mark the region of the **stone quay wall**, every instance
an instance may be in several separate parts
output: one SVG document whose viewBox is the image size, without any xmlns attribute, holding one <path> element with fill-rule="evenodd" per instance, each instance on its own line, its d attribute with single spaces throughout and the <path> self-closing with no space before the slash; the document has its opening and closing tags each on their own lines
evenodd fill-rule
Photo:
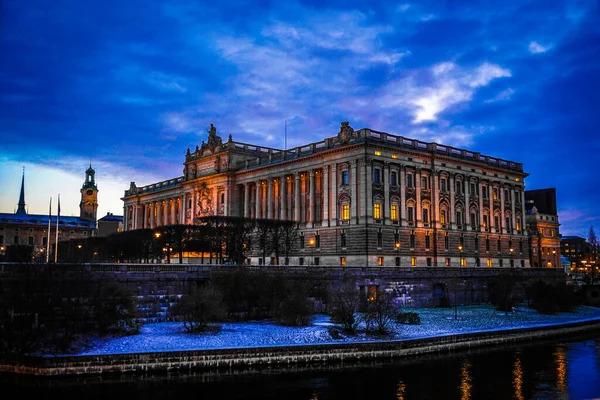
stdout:
<svg viewBox="0 0 600 400">
<path fill-rule="evenodd" d="M 600 332 L 600 320 L 559 325 L 499 331 L 493 331 L 418 339 L 378 342 L 247 348 L 123 354 L 88 356 L 46 357 L 26 357 L 0 362 L 0 372 L 42 376 L 121 374 L 150 373 L 155 372 L 254 368 L 264 366 L 276 366 L 280 367 L 324 363 L 356 362 L 362 360 L 402 359 L 469 349 L 514 344 L 595 332 Z"/>
<path fill-rule="evenodd" d="M 244 266 L 240 267 L 212 265 L 170 264 L 20 264 L 0 263 L 0 278 L 3 284 L 8 284 L 18 276 L 17 272 L 23 268 L 50 268 L 65 275 L 82 269 L 91 273 L 114 278 L 133 291 L 138 300 L 143 318 L 149 321 L 169 320 L 169 310 L 184 295 L 188 294 L 191 288 L 210 280 L 213 274 L 231 271 L 236 268 L 284 275 L 290 279 L 320 281 L 333 285 L 346 278 L 354 281 L 359 289 L 366 293 L 374 287 L 390 292 L 395 302 L 403 307 L 436 307 L 450 304 L 469 305 L 489 303 L 494 279 L 501 275 L 508 275 L 519 282 L 516 287 L 523 297 L 525 285 L 538 280 L 553 282 L 565 281 L 566 277 L 562 269 L 546 268 L 499 268 L 477 267 L 359 267 L 289 266 Z"/>
</svg>

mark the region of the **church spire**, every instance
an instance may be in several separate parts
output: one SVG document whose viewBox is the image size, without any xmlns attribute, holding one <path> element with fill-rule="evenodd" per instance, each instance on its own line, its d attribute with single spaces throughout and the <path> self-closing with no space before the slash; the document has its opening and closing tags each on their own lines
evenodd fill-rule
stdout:
<svg viewBox="0 0 600 400">
<path fill-rule="evenodd" d="M 25 209 L 25 205 L 24 184 L 24 173 L 25 167 L 23 167 L 23 172 L 21 188 L 20 193 L 18 208 L 16 212 L 17 215 L 26 215 L 27 213 Z"/>
</svg>

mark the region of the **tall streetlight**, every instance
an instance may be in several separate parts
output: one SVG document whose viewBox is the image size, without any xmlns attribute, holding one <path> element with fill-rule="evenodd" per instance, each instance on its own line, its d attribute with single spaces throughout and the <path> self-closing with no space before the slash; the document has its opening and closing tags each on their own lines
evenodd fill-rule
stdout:
<svg viewBox="0 0 600 400">
<path fill-rule="evenodd" d="M 510 266 L 511 268 L 514 267 L 514 262 L 513 255 L 514 249 L 512 246 L 509 250 L 510 256 Z"/>
<path fill-rule="evenodd" d="M 315 243 L 315 239 L 311 237 L 308 242 L 309 246 L 311 249 L 311 264 L 314 265 L 314 253 Z"/>
<path fill-rule="evenodd" d="M 395 242 L 396 258 L 396 263 L 395 261 L 396 266 L 399 266 L 400 264 L 399 260 L 399 256 L 400 242 L 398 241 Z"/>
<path fill-rule="evenodd" d="M 154 235 L 157 241 L 157 243 L 160 237 L 161 237 L 161 233 L 159 232 L 155 232 Z M 161 262 L 160 261 L 160 260 L 157 256 L 157 261 Z M 157 244 L 158 246 L 158 242 Z"/>
<path fill-rule="evenodd" d="M 459 254 L 459 266 L 463 267 L 463 260 L 462 256 L 463 246 L 461 245 L 458 246 Z M 465 265 L 466 267 L 466 263 L 465 261 Z"/>
</svg>

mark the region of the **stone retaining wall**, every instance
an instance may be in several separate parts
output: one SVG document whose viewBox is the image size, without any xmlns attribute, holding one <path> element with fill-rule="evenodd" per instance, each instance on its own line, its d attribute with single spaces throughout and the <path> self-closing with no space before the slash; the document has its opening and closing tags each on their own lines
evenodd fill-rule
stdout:
<svg viewBox="0 0 600 400">
<path fill-rule="evenodd" d="M 283 366 L 316 363 L 331 363 L 372 359 L 391 359 L 437 353 L 443 353 L 458 350 L 538 340 L 600 331 L 600 320 L 560 325 L 444 336 L 422 339 L 361 343 L 325 344 L 302 346 L 287 346 L 229 349 L 123 354 L 88 356 L 48 357 L 26 357 L 0 362 L 0 372 L 44 376 L 83 375 L 93 375 L 113 373 L 140 373 L 228 368 L 246 368 L 262 366 Z"/>
</svg>

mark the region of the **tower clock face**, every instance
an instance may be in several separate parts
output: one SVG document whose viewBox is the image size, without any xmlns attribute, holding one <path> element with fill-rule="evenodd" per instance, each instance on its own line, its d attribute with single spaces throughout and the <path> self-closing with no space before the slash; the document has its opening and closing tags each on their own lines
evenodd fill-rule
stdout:
<svg viewBox="0 0 600 400">
<path fill-rule="evenodd" d="M 87 195 L 90 196 L 94 194 L 92 193 L 94 193 L 92 189 L 88 189 L 86 192 Z"/>
</svg>

